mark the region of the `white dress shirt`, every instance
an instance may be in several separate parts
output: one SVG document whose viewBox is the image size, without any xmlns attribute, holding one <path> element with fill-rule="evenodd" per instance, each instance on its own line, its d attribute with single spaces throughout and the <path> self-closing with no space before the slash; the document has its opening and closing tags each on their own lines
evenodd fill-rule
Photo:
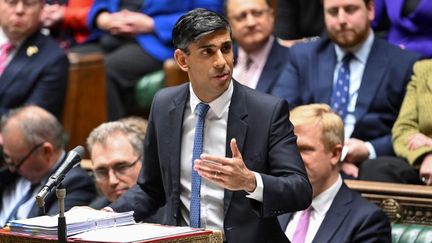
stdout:
<svg viewBox="0 0 432 243">
<path fill-rule="evenodd" d="M 308 229 L 306 234 L 305 243 L 311 243 L 313 240 L 331 205 L 337 193 L 342 185 L 342 179 L 340 175 L 333 185 L 323 192 L 314 198 L 311 205 L 313 209 L 310 215 L 309 224 Z M 294 233 L 303 211 L 299 211 L 294 213 L 292 218 L 288 224 L 285 233 L 288 238 L 291 241 L 293 238 Z"/>
</svg>

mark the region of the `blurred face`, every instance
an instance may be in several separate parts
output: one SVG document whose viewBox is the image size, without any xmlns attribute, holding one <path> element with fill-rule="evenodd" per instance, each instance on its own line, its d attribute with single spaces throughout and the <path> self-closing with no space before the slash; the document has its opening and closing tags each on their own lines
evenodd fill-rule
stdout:
<svg viewBox="0 0 432 243">
<path fill-rule="evenodd" d="M 91 155 L 91 159 L 93 164 L 93 170 L 97 185 L 105 197 L 112 202 L 122 195 L 123 193 L 136 183 L 142 165 L 141 162 L 141 158 L 134 152 L 133 148 L 124 134 L 116 134 L 108 139 L 106 146 L 103 146 L 99 143 L 94 144 Z"/>
<path fill-rule="evenodd" d="M 325 147 L 321 139 L 321 134 L 322 132 L 320 127 L 316 125 L 299 125 L 295 127 L 295 133 L 298 137 L 297 144 L 304 162 L 308 177 L 312 185 L 314 197 L 318 195 L 333 184 L 336 181 L 339 171 L 338 163 L 340 152 L 334 151 L 328 151 Z"/>
<path fill-rule="evenodd" d="M 5 33 L 7 37 L 13 41 L 21 40 L 27 37 L 33 33 L 38 29 L 39 25 L 39 20 L 40 14 L 43 8 L 43 0 L 0 0 L 0 22 Z"/>
<path fill-rule="evenodd" d="M 175 58 L 182 70 L 187 71 L 193 90 L 200 100 L 207 102 L 211 102 L 222 94 L 228 87 L 230 83 L 233 67 L 233 62 L 232 41 L 229 32 L 226 30 L 222 29 L 211 33 L 203 37 L 197 41 L 188 46 L 189 55 L 178 49 L 175 52 Z"/>
<path fill-rule="evenodd" d="M 274 25 L 274 17 L 272 9 L 270 9 L 265 0 L 227 0 L 227 15 L 232 28 L 234 38 L 243 49 L 247 52 L 252 52 L 260 48 L 265 44 L 272 33 Z"/>
<path fill-rule="evenodd" d="M 374 17 L 374 5 L 372 0 L 367 7 L 363 0 L 324 0 L 324 14 L 326 27 L 330 38 L 337 44 L 343 48 L 347 49 L 354 48 L 363 42 L 367 37 L 371 29 L 370 24 Z"/>
<path fill-rule="evenodd" d="M 38 183 L 50 172 L 51 166 L 47 156 L 48 151 L 46 142 L 33 145 L 29 145 L 22 142 L 24 141 L 22 133 L 15 121 L 10 121 L 2 132 L 3 140 L 4 159 L 10 171 L 19 173 L 23 177 L 33 183 Z"/>
</svg>

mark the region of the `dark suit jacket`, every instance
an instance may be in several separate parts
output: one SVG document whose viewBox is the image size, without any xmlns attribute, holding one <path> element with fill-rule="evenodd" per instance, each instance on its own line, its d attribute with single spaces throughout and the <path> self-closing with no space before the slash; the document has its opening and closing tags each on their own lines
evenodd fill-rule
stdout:
<svg viewBox="0 0 432 243">
<path fill-rule="evenodd" d="M 355 109 L 356 124 L 351 137 L 371 142 L 378 156 L 394 154 L 391 141 L 391 129 L 397 117 L 405 92 L 407 83 L 411 77 L 413 63 L 421 56 L 403 50 L 375 37 L 364 71 Z M 285 98 L 290 105 L 290 109 L 300 105 L 314 103 L 325 103 L 329 104 L 333 85 L 333 76 L 336 63 L 336 55 L 333 43 L 327 38 L 321 38 L 320 40 L 293 46 L 289 51 L 289 60 L 278 80 L 273 94 Z"/>
<path fill-rule="evenodd" d="M 278 78 L 282 71 L 284 66 L 287 62 L 289 57 L 288 56 L 288 52 L 289 48 L 280 45 L 276 38 L 275 38 L 271 49 L 269 53 L 268 57 L 261 74 L 258 81 L 256 89 L 265 93 L 271 93 L 276 83 Z M 238 48 L 235 48 L 234 54 L 237 60 Z"/>
<path fill-rule="evenodd" d="M 226 157 L 232 156 L 229 144 L 230 139 L 235 137 L 247 167 L 253 171 L 261 173 L 264 186 L 263 203 L 247 198 L 245 191 L 233 191 L 225 190 L 224 199 L 224 229 L 226 240 L 230 242 L 288 242 L 278 223 L 276 216 L 283 213 L 305 209 L 311 203 L 311 189 L 302 160 L 296 146 L 296 138 L 293 132 L 293 127 L 288 118 L 289 111 L 286 102 L 281 99 L 252 90 L 234 81 L 234 89 L 229 110 L 227 129 Z M 182 125 L 184 111 L 189 99 L 189 83 L 164 89 L 157 93 L 153 101 L 145 143 L 144 162 L 137 185 L 129 190 L 110 207 L 117 211 L 135 210 L 135 215 L 138 219 L 146 216 L 153 212 L 159 207 L 165 204 L 166 208 L 165 223 L 171 225 L 178 225 L 181 219 L 180 210 L 180 164 Z"/>
<path fill-rule="evenodd" d="M 67 57 L 52 39 L 37 32 L 25 40 L 0 77 L 0 116 L 4 114 L 10 109 L 18 107 L 27 104 L 34 104 L 42 107 L 54 114 L 59 118 L 63 107 L 64 99 L 66 92 L 69 64 Z"/>
<path fill-rule="evenodd" d="M 335 242 L 348 242 L 352 243 L 356 242 L 360 243 L 391 242 L 391 229 L 389 220 L 386 214 L 374 204 L 361 197 L 358 193 L 351 190 L 343 183 L 328 211 L 312 242 L 316 243 Z M 281 215 L 278 218 L 284 232 L 292 217 L 292 213 Z"/>
<path fill-rule="evenodd" d="M 86 206 L 96 197 L 97 193 L 93 180 L 86 171 L 85 171 L 78 166 L 70 170 L 63 181 L 63 184 L 66 189 L 65 206 L 65 210 L 68 210 L 74 206 Z M 0 197 L 2 197 L 3 190 L 13 182 L 19 178 L 19 174 L 15 173 L 11 173 L 8 169 L 2 168 L 0 171 Z M 47 196 L 45 199 L 45 206 L 46 214 L 50 215 L 54 215 L 59 213 L 57 196 L 55 194 L 55 188 Z M 35 203 L 28 216 L 28 218 L 39 216 L 43 215 Z M 41 185 L 45 184 L 49 177 L 47 177 Z M 2 207 L 0 199 L 0 208 Z"/>
</svg>

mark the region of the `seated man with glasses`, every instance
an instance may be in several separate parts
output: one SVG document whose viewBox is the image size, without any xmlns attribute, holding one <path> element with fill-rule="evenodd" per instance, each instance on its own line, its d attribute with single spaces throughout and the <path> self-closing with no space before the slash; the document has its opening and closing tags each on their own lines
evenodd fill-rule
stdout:
<svg viewBox="0 0 432 243">
<path fill-rule="evenodd" d="M 127 118 L 120 121 L 109 122 L 102 124 L 93 130 L 87 139 L 87 147 L 91 157 L 93 171 L 97 186 L 103 195 L 89 205 L 97 210 L 103 208 L 116 200 L 127 190 L 135 184 L 139 175 L 142 166 L 143 150 L 143 141 L 145 134 L 147 124 L 146 120 L 139 118 Z M 161 209 L 154 215 L 144 220 L 146 222 L 160 222 L 163 215 Z"/>
<path fill-rule="evenodd" d="M 35 201 L 35 197 L 50 176 L 61 164 L 66 156 L 64 149 L 64 131 L 58 120 L 49 112 L 37 106 L 26 106 L 11 111 L 2 117 L 1 124 L 1 133 L 3 140 L 3 149 L 4 165 L 0 170 L 0 228 L 8 222 L 15 219 L 29 218 L 42 215 L 43 211 L 38 208 Z M 87 205 L 93 200 L 96 195 L 94 184 L 90 176 L 78 166 L 69 171 L 62 183 L 66 187 L 65 211 L 74 206 Z M 54 189 L 45 197 L 45 209 L 48 215 L 56 215 L 59 211 Z"/>
</svg>

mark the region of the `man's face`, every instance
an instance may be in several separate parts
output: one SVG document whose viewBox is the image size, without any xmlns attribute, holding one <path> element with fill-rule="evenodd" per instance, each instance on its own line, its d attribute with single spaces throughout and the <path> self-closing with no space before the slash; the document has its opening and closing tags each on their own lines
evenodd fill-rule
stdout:
<svg viewBox="0 0 432 243">
<path fill-rule="evenodd" d="M 363 0 L 324 0 L 324 14 L 326 27 L 330 38 L 337 44 L 343 48 L 348 49 L 353 48 L 362 43 L 367 37 L 371 29 L 370 24 L 374 17 L 374 5 L 372 0 L 367 7 Z"/>
<path fill-rule="evenodd" d="M 246 52 L 252 52 L 260 48 L 265 44 L 272 33 L 274 25 L 274 16 L 272 11 L 269 7 L 265 0 L 227 0 L 227 15 L 232 28 L 234 38 L 242 48 L 246 50 Z"/>
<path fill-rule="evenodd" d="M 17 121 L 13 120 L 8 123 L 2 133 L 3 139 L 3 151 L 6 164 L 7 163 L 9 170 L 19 173 L 23 177 L 33 183 L 38 183 L 51 171 L 51 165 L 47 159 L 47 157 L 44 153 L 44 143 L 40 143 L 35 145 L 29 145 L 23 142 L 24 138 L 20 128 L 18 126 Z"/>
<path fill-rule="evenodd" d="M 0 22 L 3 29 L 7 37 L 13 41 L 21 40 L 29 36 L 35 32 L 39 27 L 39 20 L 41 12 L 43 8 L 43 1 L 39 0 L 0 0 Z"/>
<path fill-rule="evenodd" d="M 339 172 L 337 165 L 339 159 L 338 154 L 336 154 L 332 151 L 327 150 L 324 145 L 321 138 L 322 134 L 321 128 L 317 125 L 299 125 L 295 127 L 295 133 L 298 137 L 297 142 L 298 147 L 305 165 L 308 176 L 313 188 L 313 195 L 316 196 L 330 186 L 331 186 L 335 177 Z"/>
<path fill-rule="evenodd" d="M 232 41 L 229 33 L 226 29 L 221 29 L 204 36 L 197 41 L 188 46 L 189 54 L 187 54 L 178 49 L 177 49 L 175 54 L 177 61 L 183 63 L 181 66 L 184 71 L 187 71 L 193 89 L 198 98 L 205 102 L 211 102 L 222 94 L 229 86 L 232 74 L 233 66 L 233 62 Z"/>
<path fill-rule="evenodd" d="M 123 193 L 136 183 L 142 165 L 141 162 L 141 158 L 134 151 L 132 146 L 125 135 L 117 133 L 107 140 L 107 144 L 104 146 L 99 143 L 94 144 L 92 149 L 91 158 L 93 166 L 93 171 L 95 175 L 97 185 L 105 197 L 112 202 L 122 195 Z"/>
</svg>

